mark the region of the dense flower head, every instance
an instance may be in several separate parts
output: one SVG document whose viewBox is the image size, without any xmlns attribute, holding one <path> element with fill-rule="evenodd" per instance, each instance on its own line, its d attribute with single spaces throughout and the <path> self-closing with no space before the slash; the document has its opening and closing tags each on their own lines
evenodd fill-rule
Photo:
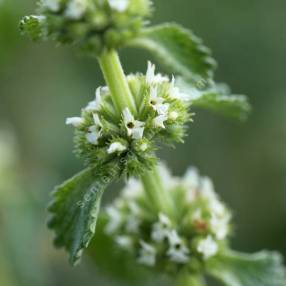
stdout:
<svg viewBox="0 0 286 286">
<path fill-rule="evenodd" d="M 73 44 L 82 50 L 94 54 L 98 54 L 102 51 L 103 47 L 116 48 L 129 39 L 137 35 L 138 31 L 145 25 L 147 17 L 151 14 L 152 4 L 150 0 L 40 0 L 38 7 L 38 13 L 35 15 L 24 17 L 21 23 L 21 28 L 23 32 L 29 34 L 34 40 L 47 39 L 51 39 L 63 44 Z"/>
<path fill-rule="evenodd" d="M 87 165 L 102 164 L 113 160 L 123 169 L 120 171 L 130 175 L 140 175 L 143 170 L 150 169 L 156 162 L 156 157 L 153 155 L 158 143 L 167 143 L 182 142 L 186 128 L 186 123 L 190 121 L 189 104 L 185 94 L 180 93 L 180 90 L 176 87 L 174 77 L 171 81 L 168 77 L 159 74 L 155 74 L 154 66 L 149 62 L 146 76 L 142 74 L 130 75 L 127 79 L 132 95 L 134 99 L 137 111 L 132 113 L 128 107 L 124 108 L 121 114 L 116 110 L 108 87 L 99 87 L 96 91 L 95 99 L 88 104 L 82 111 L 81 117 L 75 117 L 67 118 L 66 123 L 75 127 L 75 153 L 84 159 Z"/>
<path fill-rule="evenodd" d="M 175 206 L 175 215 L 153 212 L 154 208 L 148 199 L 141 183 L 134 179 L 130 179 L 126 187 L 122 190 L 121 194 L 105 211 L 106 220 L 105 231 L 123 251 L 127 251 L 136 259 L 137 263 L 169 273 L 174 273 L 185 268 L 194 272 L 203 270 L 206 261 L 224 251 L 227 246 L 227 241 L 231 231 L 230 221 L 231 215 L 228 209 L 220 200 L 214 189 L 213 185 L 210 179 L 206 177 L 201 177 L 195 168 L 190 168 L 182 178 L 172 176 L 166 168 L 161 164 L 160 172 L 164 185 Z"/>
</svg>

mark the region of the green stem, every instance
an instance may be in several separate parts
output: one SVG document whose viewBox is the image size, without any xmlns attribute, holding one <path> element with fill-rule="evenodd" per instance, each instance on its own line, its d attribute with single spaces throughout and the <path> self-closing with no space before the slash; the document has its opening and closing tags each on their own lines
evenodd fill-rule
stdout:
<svg viewBox="0 0 286 286">
<path fill-rule="evenodd" d="M 202 276 L 198 275 L 191 274 L 187 272 L 184 272 L 180 274 L 177 280 L 177 283 L 175 283 L 179 286 L 206 286 L 206 284 L 204 279 Z"/>
<path fill-rule="evenodd" d="M 150 201 L 156 209 L 157 212 L 161 212 L 167 215 L 172 218 L 174 213 L 173 211 L 174 209 L 173 203 L 170 197 L 170 195 L 167 191 L 162 182 L 162 179 L 159 173 L 158 167 L 154 167 L 153 170 L 148 171 L 144 173 L 141 177 L 141 180 L 143 184 L 145 192 L 147 195 Z"/>
<path fill-rule="evenodd" d="M 118 54 L 115 50 L 107 50 L 103 52 L 99 59 L 99 62 L 107 84 L 110 90 L 112 97 L 113 102 L 120 115 L 122 112 L 127 106 L 133 114 L 136 114 L 136 106 L 129 87 L 122 67 L 120 61 Z"/>
<path fill-rule="evenodd" d="M 127 106 L 133 114 L 137 114 L 135 102 L 127 82 L 118 54 L 115 50 L 107 50 L 99 57 L 99 62 L 107 84 L 110 90 L 113 101 L 117 111 L 120 115 Z M 145 191 L 151 202 L 155 207 L 158 212 L 162 212 L 172 217 L 173 215 L 173 206 L 172 201 L 169 195 L 164 188 L 157 168 L 154 168 L 154 170 L 149 171 L 143 175 L 142 175 L 141 179 L 144 186 Z"/>
</svg>

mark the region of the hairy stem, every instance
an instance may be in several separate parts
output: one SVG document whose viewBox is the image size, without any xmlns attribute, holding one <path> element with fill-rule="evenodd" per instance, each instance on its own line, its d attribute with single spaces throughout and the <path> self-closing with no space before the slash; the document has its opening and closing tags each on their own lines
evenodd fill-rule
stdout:
<svg viewBox="0 0 286 286">
<path fill-rule="evenodd" d="M 157 212 L 161 212 L 167 215 L 172 218 L 173 216 L 173 210 L 174 208 L 173 203 L 170 197 L 170 195 L 164 187 L 161 176 L 160 177 L 159 171 L 157 166 L 152 170 L 148 171 L 141 176 L 141 180 L 143 184 L 145 192 L 147 195 L 150 201 L 153 205 L 156 208 Z"/>
<path fill-rule="evenodd" d="M 107 84 L 110 90 L 114 104 L 120 115 L 122 112 L 127 106 L 133 114 L 136 114 L 136 106 L 130 90 L 122 67 L 120 61 L 118 54 L 115 50 L 105 50 L 99 59 L 99 62 Z"/>
<path fill-rule="evenodd" d="M 136 107 L 135 102 L 129 87 L 117 52 L 113 50 L 107 50 L 99 57 L 99 62 L 107 84 L 110 90 L 113 102 L 120 115 L 127 106 L 131 111 L 132 113 L 136 114 Z M 168 193 L 166 191 L 163 186 L 157 167 L 156 166 L 153 170 L 149 171 L 142 175 L 141 179 L 144 186 L 145 191 L 151 202 L 156 208 L 157 212 L 162 212 L 172 217 L 173 211 L 173 205 Z"/>
</svg>

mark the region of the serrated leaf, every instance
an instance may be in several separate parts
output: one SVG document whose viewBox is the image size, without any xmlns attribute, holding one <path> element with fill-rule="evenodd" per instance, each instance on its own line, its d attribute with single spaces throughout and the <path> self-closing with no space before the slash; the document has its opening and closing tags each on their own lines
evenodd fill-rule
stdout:
<svg viewBox="0 0 286 286">
<path fill-rule="evenodd" d="M 216 66 L 215 62 L 211 56 L 210 50 L 204 46 L 201 40 L 190 31 L 176 24 L 164 24 L 145 29 L 139 36 L 131 41 L 128 45 L 145 49 L 149 51 L 164 65 L 173 73 L 181 75 L 188 81 L 196 82 L 207 81 L 213 77 L 213 72 Z"/>
<path fill-rule="evenodd" d="M 57 247 L 63 247 L 70 253 L 70 261 L 74 266 L 80 259 L 83 251 L 89 244 L 95 232 L 97 219 L 100 207 L 101 199 L 103 193 L 108 184 L 114 179 L 114 174 L 108 171 L 108 168 L 98 170 L 98 168 L 87 168 L 62 184 L 56 187 L 52 195 L 53 199 L 48 209 L 51 215 L 48 226 L 55 231 L 56 236 L 54 242 Z"/>
<path fill-rule="evenodd" d="M 282 264 L 282 258 L 279 253 L 263 251 L 255 254 L 246 254 L 235 252 L 230 252 L 220 257 L 214 259 L 209 262 L 208 269 L 209 273 L 220 281 L 226 286 L 286 286 L 286 279 L 285 270 Z"/>
<path fill-rule="evenodd" d="M 214 112 L 218 113 L 241 120 L 245 120 L 251 110 L 251 107 L 246 96 L 242 95 L 232 95 L 230 90 L 227 85 L 223 84 L 218 84 L 203 90 L 198 89 L 192 85 L 187 83 L 183 79 L 179 79 L 178 83 L 183 93 L 189 94 L 189 99 L 193 106 L 201 108 L 210 110 Z"/>
</svg>

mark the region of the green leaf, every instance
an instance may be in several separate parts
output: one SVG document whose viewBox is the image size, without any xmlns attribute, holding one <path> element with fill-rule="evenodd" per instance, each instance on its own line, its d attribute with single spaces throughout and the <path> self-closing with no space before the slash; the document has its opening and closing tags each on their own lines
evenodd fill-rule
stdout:
<svg viewBox="0 0 286 286">
<path fill-rule="evenodd" d="M 140 36 L 132 40 L 128 45 L 145 49 L 149 51 L 164 65 L 174 73 L 183 76 L 186 80 L 198 83 L 202 81 L 206 82 L 213 77 L 213 72 L 216 66 L 216 62 L 212 59 L 210 50 L 204 46 L 201 40 L 190 31 L 176 24 L 164 24 L 144 29 Z"/>
<path fill-rule="evenodd" d="M 212 259 L 207 266 L 209 273 L 220 281 L 226 286 L 286 286 L 286 279 L 285 270 L 282 264 L 282 258 L 279 253 L 263 251 L 252 255 L 235 252 L 229 252 L 223 256 Z"/>
<path fill-rule="evenodd" d="M 113 180 L 116 172 L 113 172 L 107 168 L 98 170 L 98 168 L 87 168 L 62 184 L 56 187 L 53 193 L 53 200 L 48 209 L 51 215 L 48 226 L 56 232 L 55 243 L 56 247 L 64 247 L 70 253 L 70 261 L 74 266 L 80 259 L 83 251 L 89 244 L 95 232 L 97 219 L 100 207 L 101 199 L 103 193 L 108 184 Z"/>
<path fill-rule="evenodd" d="M 179 79 L 178 84 L 183 92 L 190 95 L 190 99 L 192 106 L 210 110 L 214 112 L 218 113 L 241 120 L 245 120 L 248 116 L 249 112 L 251 111 L 251 107 L 246 96 L 242 95 L 232 95 L 230 90 L 227 85 L 223 84 L 217 84 L 204 90 L 200 90 L 196 88 L 192 85 L 187 83 L 182 79 Z"/>
</svg>

